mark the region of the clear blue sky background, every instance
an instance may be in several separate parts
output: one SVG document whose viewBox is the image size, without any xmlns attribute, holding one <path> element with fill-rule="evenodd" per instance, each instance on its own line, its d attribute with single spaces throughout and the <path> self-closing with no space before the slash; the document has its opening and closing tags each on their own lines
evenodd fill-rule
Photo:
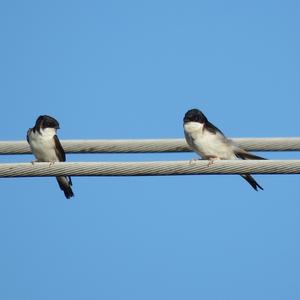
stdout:
<svg viewBox="0 0 300 300">
<path fill-rule="evenodd" d="M 1 140 L 24 140 L 28 128 L 33 126 L 38 114 L 48 114 L 60 120 L 59 138 L 63 139 L 140 138 L 183 138 L 182 117 L 188 109 L 196 107 L 203 110 L 211 120 L 230 137 L 258 137 L 299 136 L 300 1 L 10 1 L 0 2 L 0 58 Z M 0 184 L 1 197 L 0 204 L 0 299 L 131 299 L 300 299 L 300 250 L 300 229 L 299 176 L 254 176 L 266 191 L 256 192 L 238 176 L 196 176 L 125 178 L 73 178 L 75 197 L 71 202 L 65 199 L 54 178 L 1 179 Z M 156 155 L 67 155 L 68 161 L 187 160 L 195 157 L 193 153 Z M 298 158 L 300 153 L 263 153 L 268 158 Z M 31 161 L 34 157 L 28 156 L 1 157 L 2 162 Z"/>
</svg>

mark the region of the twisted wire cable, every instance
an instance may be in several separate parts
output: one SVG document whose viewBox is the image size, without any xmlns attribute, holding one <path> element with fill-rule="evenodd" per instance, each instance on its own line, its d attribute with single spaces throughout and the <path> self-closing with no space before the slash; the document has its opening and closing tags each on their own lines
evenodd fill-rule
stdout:
<svg viewBox="0 0 300 300">
<path fill-rule="evenodd" d="M 191 151 L 184 139 L 141 139 L 139 140 L 61 140 L 62 145 L 66 153 L 151 153 L 174 152 L 187 152 Z M 300 151 L 300 137 L 289 137 L 287 138 L 233 138 L 232 140 L 239 146 L 248 151 Z M 26 141 L 0 141 L 0 155 L 19 154 L 27 154 L 31 153 L 30 149 Z"/>
<path fill-rule="evenodd" d="M 300 160 L 221 160 L 215 161 L 212 165 L 208 166 L 208 161 L 204 160 L 199 160 L 195 161 L 163 161 L 141 162 L 55 162 L 54 164 L 46 163 L 8 163 L 0 164 L 0 178 L 11 177 L 32 177 L 55 176 L 61 176 L 65 175 L 74 176 L 152 176 L 175 175 L 189 175 L 212 174 L 245 174 L 249 173 L 254 174 L 300 174 Z"/>
</svg>

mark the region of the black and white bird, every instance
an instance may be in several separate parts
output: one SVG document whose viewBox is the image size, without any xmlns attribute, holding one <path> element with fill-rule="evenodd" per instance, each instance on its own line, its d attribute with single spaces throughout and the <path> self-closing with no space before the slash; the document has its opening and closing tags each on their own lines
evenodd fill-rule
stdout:
<svg viewBox="0 0 300 300">
<path fill-rule="evenodd" d="M 36 158 L 36 162 L 49 162 L 52 164 L 56 162 L 64 162 L 66 158 L 64 150 L 58 138 L 57 133 L 57 129 L 59 129 L 59 124 L 57 120 L 47 115 L 40 115 L 37 119 L 34 127 L 29 129 L 27 133 L 27 140 L 33 153 Z M 72 186 L 72 182 L 70 176 L 60 176 L 56 178 L 61 190 L 64 192 L 66 198 L 68 199 L 74 196 L 71 186 Z"/>
<path fill-rule="evenodd" d="M 221 160 L 249 159 L 260 160 L 264 159 L 264 158 L 254 155 L 242 149 L 236 145 L 223 134 L 217 127 L 210 123 L 204 114 L 199 109 L 190 109 L 185 115 L 183 121 L 184 132 L 186 141 L 192 150 L 194 151 L 204 159 L 210 160 L 209 165 L 216 159 Z M 256 191 L 259 189 L 264 190 L 254 179 L 250 174 L 240 174 Z"/>
</svg>

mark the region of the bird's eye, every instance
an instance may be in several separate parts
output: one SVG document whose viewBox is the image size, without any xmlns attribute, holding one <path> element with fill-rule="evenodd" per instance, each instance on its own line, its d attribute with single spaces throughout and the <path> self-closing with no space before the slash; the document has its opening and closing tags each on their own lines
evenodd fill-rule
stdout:
<svg viewBox="0 0 300 300">
<path fill-rule="evenodd" d="M 53 123 L 53 122 L 48 121 L 47 123 L 46 121 L 46 126 L 49 127 L 55 127 Z"/>
</svg>

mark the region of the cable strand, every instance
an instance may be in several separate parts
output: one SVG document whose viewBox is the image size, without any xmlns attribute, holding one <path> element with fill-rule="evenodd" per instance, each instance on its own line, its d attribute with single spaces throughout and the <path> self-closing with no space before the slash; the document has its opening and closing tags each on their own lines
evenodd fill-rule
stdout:
<svg viewBox="0 0 300 300">
<path fill-rule="evenodd" d="M 10 163 L 0 164 L 0 178 L 13 177 L 32 177 L 55 176 L 147 176 L 180 175 L 220 174 L 245 174 L 249 173 L 254 174 L 300 174 L 300 160 L 250 160 L 246 161 L 242 160 L 223 160 L 215 161 L 212 165 L 208 166 L 208 161 L 203 160 L 193 162 L 187 161 L 163 161 L 141 162 L 57 162 L 51 165 L 48 163 Z"/>
<path fill-rule="evenodd" d="M 151 153 L 174 152 L 187 152 L 191 151 L 184 139 L 142 139 L 140 140 L 61 140 L 62 145 L 66 153 Z M 232 139 L 237 145 L 246 150 L 251 151 L 300 151 L 300 138 L 296 137 L 290 137 L 288 138 L 234 138 Z M 27 154 L 31 153 L 28 143 L 25 141 L 0 141 L 0 155 Z"/>
</svg>

